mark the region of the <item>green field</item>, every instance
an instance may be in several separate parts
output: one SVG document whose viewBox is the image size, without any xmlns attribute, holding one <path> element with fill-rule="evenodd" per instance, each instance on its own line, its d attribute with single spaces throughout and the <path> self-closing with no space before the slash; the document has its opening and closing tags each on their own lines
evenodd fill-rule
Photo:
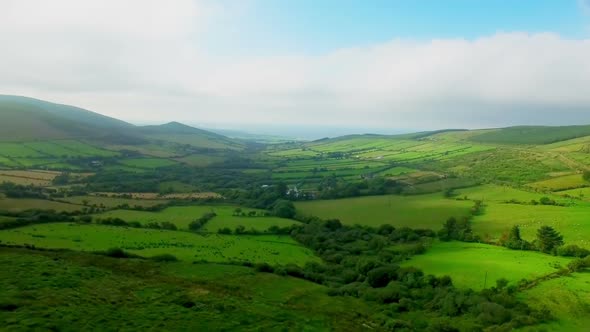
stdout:
<svg viewBox="0 0 590 332">
<path fill-rule="evenodd" d="M 151 200 L 135 199 L 131 199 L 112 197 L 105 197 L 90 195 L 85 196 L 77 196 L 67 197 L 59 200 L 71 203 L 80 205 L 84 205 L 85 202 L 87 206 L 95 206 L 101 207 L 112 208 L 127 204 L 128 206 L 133 207 L 138 206 L 145 207 L 149 207 L 157 205 L 164 204 L 168 202 L 167 200 L 156 200 L 158 199 Z"/>
<path fill-rule="evenodd" d="M 346 224 L 356 224 L 372 226 L 379 226 L 383 224 L 390 224 L 396 227 L 425 228 L 439 230 L 446 219 L 453 216 L 458 218 L 469 215 L 473 203 L 468 201 L 460 201 L 443 198 L 441 194 L 431 194 L 427 195 L 405 196 L 388 195 L 384 196 L 372 196 L 353 198 L 299 202 L 295 203 L 298 213 L 305 215 L 311 215 L 326 219 L 333 218 L 339 219 Z"/>
<path fill-rule="evenodd" d="M 188 225 L 193 221 L 201 217 L 206 213 L 213 212 L 218 215 L 207 223 L 203 230 L 216 233 L 218 229 L 228 227 L 233 230 L 240 225 L 244 226 L 247 230 L 254 229 L 258 231 L 264 231 L 273 226 L 286 227 L 298 222 L 288 219 L 263 216 L 249 217 L 233 216 L 236 206 L 192 206 L 170 207 L 158 212 L 137 211 L 127 210 L 118 210 L 110 211 L 100 214 L 94 216 L 97 218 L 120 218 L 128 222 L 137 221 L 143 224 L 151 222 L 172 222 L 180 229 L 188 229 Z M 251 211 L 257 212 L 258 216 L 265 211 L 254 209 L 242 209 L 246 214 Z"/>
<path fill-rule="evenodd" d="M 514 283 L 524 278 L 530 280 L 556 271 L 556 266 L 566 266 L 570 259 L 543 254 L 536 252 L 511 250 L 501 247 L 475 243 L 451 242 L 437 242 L 432 245 L 425 254 L 414 256 L 403 265 L 418 267 L 426 273 L 439 276 L 450 275 L 455 286 L 476 289 L 495 286 L 496 279 L 505 278 Z"/>
<path fill-rule="evenodd" d="M 550 331 L 578 331 L 583 332 L 587 331 L 590 324 L 590 272 L 586 271 L 555 279 L 552 279 L 541 283 L 535 287 L 524 292 L 521 297 L 534 308 L 548 308 L 557 321 L 542 326 Z"/>
<path fill-rule="evenodd" d="M 540 181 L 528 184 L 528 186 L 536 189 L 554 191 L 566 190 L 569 189 L 582 187 L 590 185 L 590 182 L 586 181 L 582 178 L 582 174 L 573 174 L 554 178 L 542 181 Z"/>
<path fill-rule="evenodd" d="M 190 264 L 180 263 L 156 264 L 144 261 L 116 259 L 87 254 L 69 253 L 35 252 L 26 250 L 0 248 L 0 303 L 5 307 L 16 306 L 18 310 L 0 310 L 0 318 L 3 330 L 14 331 L 48 330 L 71 331 L 157 330 L 162 331 L 258 330 L 327 331 L 358 331 L 370 313 L 369 307 L 362 300 L 327 296 L 325 287 L 303 280 L 263 273 L 255 273 L 251 268 L 213 264 Z"/>
<path fill-rule="evenodd" d="M 45 210 L 66 211 L 68 212 L 81 210 L 83 207 L 79 205 L 65 203 L 54 201 L 38 199 L 31 199 L 25 198 L 21 199 L 13 198 L 0 198 L 0 210 L 2 210 L 14 212 L 23 211 L 31 209 Z"/>
<path fill-rule="evenodd" d="M 0 231 L 0 241 L 4 244 L 22 245 L 27 244 L 43 248 L 60 248 L 81 251 L 98 251 L 116 247 L 147 257 L 164 254 L 171 254 L 184 261 L 199 261 L 220 262 L 239 261 L 266 262 L 270 264 L 287 264 L 291 263 L 302 265 L 310 261 L 318 261 L 311 251 L 297 244 L 294 240 L 287 236 L 262 235 L 258 236 L 210 235 L 200 235 L 188 232 L 127 228 L 98 225 L 84 225 L 68 223 L 55 223 L 35 225 L 9 230 Z"/>
</svg>

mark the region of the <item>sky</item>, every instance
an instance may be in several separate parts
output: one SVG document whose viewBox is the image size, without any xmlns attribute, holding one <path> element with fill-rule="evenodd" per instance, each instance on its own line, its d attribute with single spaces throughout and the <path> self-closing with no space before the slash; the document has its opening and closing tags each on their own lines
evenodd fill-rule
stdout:
<svg viewBox="0 0 590 332">
<path fill-rule="evenodd" d="M 296 128 L 331 128 L 340 132 L 393 132 L 450 128 L 478 128 L 530 124 L 557 125 L 590 123 L 590 0 L 521 0 L 517 1 L 485 0 L 217 0 L 84 0 L 0 0 L 0 94 L 23 95 L 77 106 L 137 124 L 151 124 L 178 121 L 197 126 L 237 129 L 275 134 Z"/>
</svg>

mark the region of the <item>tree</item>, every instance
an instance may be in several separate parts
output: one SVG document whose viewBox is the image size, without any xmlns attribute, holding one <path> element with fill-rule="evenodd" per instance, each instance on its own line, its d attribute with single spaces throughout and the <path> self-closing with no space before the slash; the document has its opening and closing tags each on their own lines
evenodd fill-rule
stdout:
<svg viewBox="0 0 590 332">
<path fill-rule="evenodd" d="M 563 237 L 555 230 L 549 226 L 542 226 L 537 232 L 537 236 L 538 246 L 539 250 L 546 253 L 550 253 L 556 248 L 564 244 Z"/>
<path fill-rule="evenodd" d="M 520 229 L 518 225 L 516 225 L 511 228 L 505 243 L 504 245 L 508 248 L 518 250 L 525 250 L 530 249 L 530 247 L 529 243 L 522 239 L 520 233 Z"/>
<path fill-rule="evenodd" d="M 290 218 L 294 217 L 296 212 L 294 206 L 292 202 L 287 200 L 277 200 L 274 205 L 272 211 L 274 215 L 279 217 L 286 218 Z"/>
<path fill-rule="evenodd" d="M 587 170 L 583 172 L 583 179 L 586 181 L 590 182 L 590 170 Z"/>
</svg>

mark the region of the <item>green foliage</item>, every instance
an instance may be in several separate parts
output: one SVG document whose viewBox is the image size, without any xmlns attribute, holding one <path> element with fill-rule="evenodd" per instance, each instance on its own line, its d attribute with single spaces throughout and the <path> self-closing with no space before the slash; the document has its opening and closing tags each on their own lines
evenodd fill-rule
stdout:
<svg viewBox="0 0 590 332">
<path fill-rule="evenodd" d="M 458 221 L 455 217 L 451 217 L 443 224 L 443 228 L 438 232 L 438 236 L 442 241 L 446 241 L 457 240 L 469 242 L 478 240 L 472 231 L 470 221 L 468 218 L 464 218 Z"/>
<path fill-rule="evenodd" d="M 563 237 L 556 230 L 549 226 L 543 226 L 537 230 L 537 246 L 540 251 L 547 253 L 551 253 L 555 249 L 563 244 Z"/>
</svg>

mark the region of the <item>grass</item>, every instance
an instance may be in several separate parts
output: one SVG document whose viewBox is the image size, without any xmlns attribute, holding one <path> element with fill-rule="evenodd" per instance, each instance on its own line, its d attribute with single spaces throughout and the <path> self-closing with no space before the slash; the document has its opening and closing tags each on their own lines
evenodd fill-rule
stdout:
<svg viewBox="0 0 590 332">
<path fill-rule="evenodd" d="M 151 222 L 161 222 L 168 221 L 173 223 L 180 229 L 188 229 L 188 225 L 193 221 L 210 212 L 214 212 L 218 215 L 208 222 L 203 230 L 205 231 L 214 232 L 221 228 L 228 227 L 233 230 L 240 225 L 244 226 L 247 230 L 254 229 L 258 231 L 264 231 L 272 226 L 287 227 L 297 222 L 295 221 L 282 218 L 258 216 L 256 217 L 250 217 L 232 216 L 236 206 L 192 206 L 170 207 L 158 212 L 137 211 L 127 210 L 116 210 L 103 213 L 95 216 L 99 218 L 115 217 L 120 218 L 126 221 L 138 221 L 143 224 Z M 244 209 L 242 210 L 246 213 L 253 211 L 260 215 L 264 213 L 264 210 L 250 209 Z"/>
<path fill-rule="evenodd" d="M 85 201 L 89 207 L 95 205 L 100 207 L 103 206 L 107 208 L 112 208 L 120 206 L 126 204 L 131 207 L 138 206 L 145 207 L 149 207 L 161 204 L 164 204 L 168 202 L 167 200 L 161 200 L 156 199 L 152 200 L 132 199 L 121 198 L 113 197 L 105 197 L 88 195 L 86 196 L 77 196 L 67 197 L 59 200 L 62 200 L 74 204 L 83 205 Z"/>
<path fill-rule="evenodd" d="M 446 219 L 452 216 L 457 217 L 468 216 L 473 203 L 468 201 L 460 201 L 443 198 L 441 194 L 430 194 L 428 195 L 404 196 L 389 195 L 383 196 L 372 196 L 332 200 L 324 200 L 301 202 L 295 204 L 298 212 L 304 215 L 311 215 L 326 219 L 331 218 L 336 218 L 347 224 L 358 224 L 372 226 L 378 226 L 384 224 L 390 224 L 398 227 L 425 228 L 439 230 Z"/>
<path fill-rule="evenodd" d="M 70 249 L 78 251 L 100 251 L 117 247 L 145 257 L 150 257 L 163 254 L 172 254 L 180 260 L 188 262 L 195 261 L 223 262 L 238 261 L 263 262 L 271 264 L 296 264 L 301 265 L 311 261 L 318 261 L 311 251 L 299 245 L 291 237 L 269 235 L 251 236 L 219 235 L 215 234 L 206 236 L 187 232 L 115 227 L 100 225 L 84 225 L 69 223 L 54 223 L 28 226 L 15 229 L 0 231 L 0 241 L 5 244 L 20 245 L 27 244 L 42 248 L 51 248 Z"/>
<path fill-rule="evenodd" d="M 586 271 L 559 278 L 546 281 L 531 289 L 524 292 L 521 297 L 525 301 L 534 308 L 539 309 L 548 308 L 556 320 L 541 327 L 552 331 L 587 331 L 590 324 L 590 272 Z"/>
<path fill-rule="evenodd" d="M 475 243 L 453 242 L 436 242 L 429 248 L 425 254 L 414 256 L 403 265 L 418 267 L 426 273 L 438 276 L 449 275 L 452 279 L 455 286 L 467 288 L 478 289 L 488 288 L 494 286 L 497 279 L 504 278 L 513 283 L 525 278 L 530 280 L 556 271 L 556 266 L 566 266 L 570 259 L 543 254 L 536 252 L 511 250 L 501 247 Z"/>
<path fill-rule="evenodd" d="M 558 191 L 587 186 L 590 185 L 590 183 L 584 180 L 581 174 L 573 174 L 549 179 L 528 184 L 530 187 L 541 190 Z"/>
<path fill-rule="evenodd" d="M 590 244 L 588 237 L 590 234 L 590 224 L 587 222 L 589 206 L 587 204 L 568 207 L 533 205 L 507 204 L 498 203 L 487 203 L 484 214 L 474 218 L 473 223 L 473 230 L 477 233 L 483 235 L 489 234 L 493 238 L 497 238 L 504 232 L 508 230 L 514 225 L 519 225 L 521 229 L 521 233 L 523 238 L 529 241 L 535 240 L 537 229 L 544 225 L 551 226 L 561 233 L 564 237 L 565 244 L 576 244 L 590 249 Z"/>
<path fill-rule="evenodd" d="M 0 314 L 3 330 L 48 330 L 69 331 L 110 330 L 209 331 L 257 330 L 322 331 L 359 331 L 371 312 L 364 302 L 356 299 L 331 297 L 326 294 L 325 287 L 302 280 L 263 273 L 255 273 L 250 268 L 212 264 L 157 263 L 127 259 L 117 259 L 80 253 L 59 253 L 0 248 L 0 303 L 7 307 L 14 306 L 16 311 L 1 310 Z"/>
<path fill-rule="evenodd" d="M 470 140 L 478 142 L 490 143 L 513 144 L 547 144 L 576 138 L 590 135 L 590 126 L 557 126 L 553 127 L 543 126 L 522 126 L 505 128 L 471 137 Z"/>
<path fill-rule="evenodd" d="M 27 210 L 32 209 L 47 210 L 64 211 L 69 212 L 74 211 L 78 211 L 82 209 L 82 207 L 78 205 L 40 199 L 28 199 L 6 198 L 0 198 L 0 210 L 15 212 Z"/>
</svg>

